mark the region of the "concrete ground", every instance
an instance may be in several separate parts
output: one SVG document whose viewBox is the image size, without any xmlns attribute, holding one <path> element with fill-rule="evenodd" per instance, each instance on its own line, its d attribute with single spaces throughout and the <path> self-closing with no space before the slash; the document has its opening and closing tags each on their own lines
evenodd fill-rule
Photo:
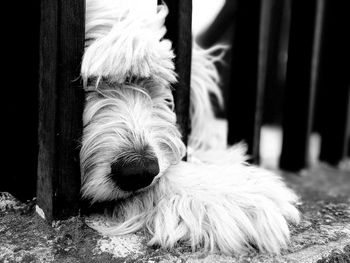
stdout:
<svg viewBox="0 0 350 263">
<path fill-rule="evenodd" d="M 94 262 L 214 262 L 316 262 L 320 263 L 337 262 L 350 262 L 350 172 L 335 170 L 322 164 L 312 170 L 299 175 L 284 173 L 283 175 L 290 186 L 296 190 L 301 197 L 299 208 L 304 216 L 300 225 L 292 228 L 291 246 L 280 255 L 270 255 L 253 252 L 245 255 L 229 257 L 217 254 L 210 255 L 199 252 L 192 253 L 188 247 L 180 246 L 172 250 L 146 247 L 147 239 L 144 233 L 114 238 L 104 237 L 99 235 L 84 223 L 84 218 L 76 217 L 63 221 L 59 221 L 49 225 L 34 212 L 35 200 L 25 203 L 20 203 L 7 193 L 0 193 L 0 262 L 58 262 L 62 263 L 75 262 L 89 263 Z"/>
</svg>

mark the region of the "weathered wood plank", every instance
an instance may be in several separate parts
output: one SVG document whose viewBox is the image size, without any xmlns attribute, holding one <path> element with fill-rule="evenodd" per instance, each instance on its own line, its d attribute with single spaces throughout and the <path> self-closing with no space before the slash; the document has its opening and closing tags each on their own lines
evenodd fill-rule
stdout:
<svg viewBox="0 0 350 263">
<path fill-rule="evenodd" d="M 190 125 L 189 109 L 190 101 L 190 86 L 191 70 L 192 36 L 191 32 L 192 12 L 192 0 L 166 0 L 165 2 L 169 9 L 169 14 L 165 22 L 167 30 L 166 38 L 170 39 L 172 41 L 174 50 L 176 55 L 175 64 L 176 72 L 178 75 L 178 83 L 174 87 L 175 110 L 177 117 L 177 121 L 181 131 L 184 142 L 187 146 L 188 136 L 191 130 Z"/>
<path fill-rule="evenodd" d="M 83 91 L 79 79 L 81 58 L 83 51 L 85 34 L 84 30 L 85 10 L 85 1 L 56 1 L 42 0 L 41 5 L 40 61 L 39 94 L 39 150 L 37 195 L 38 205 L 44 212 L 48 220 L 67 217 L 78 213 L 79 205 L 80 179 L 78 147 L 82 129 Z"/>
<path fill-rule="evenodd" d="M 280 161 L 280 168 L 291 171 L 299 171 L 308 165 L 309 141 L 313 117 L 313 112 L 316 86 L 317 64 L 319 53 L 320 33 L 322 17 L 322 6 L 316 4 L 319 2 L 315 0 L 306 1 L 292 1 L 292 15 L 291 19 L 287 69 L 286 84 L 282 127 L 283 133 L 282 151 Z"/>
</svg>

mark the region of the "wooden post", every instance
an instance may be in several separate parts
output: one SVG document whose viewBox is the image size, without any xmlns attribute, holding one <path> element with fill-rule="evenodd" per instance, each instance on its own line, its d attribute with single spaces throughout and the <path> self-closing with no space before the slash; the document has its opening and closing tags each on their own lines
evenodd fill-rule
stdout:
<svg viewBox="0 0 350 263">
<path fill-rule="evenodd" d="M 80 190 L 79 151 L 79 141 L 82 129 L 83 91 L 79 78 L 80 72 L 80 65 L 84 47 L 85 29 L 85 0 L 59 1 L 41 0 L 40 59 L 39 96 L 39 144 L 37 198 L 38 210 L 48 221 L 78 214 Z"/>
<path fill-rule="evenodd" d="M 321 139 L 321 143 L 320 160 L 328 163 L 332 165 L 337 165 L 347 154 L 347 142 L 349 134 L 348 129 L 350 122 L 350 115 L 349 111 L 350 99 L 350 72 L 349 68 L 350 62 L 350 38 L 349 34 L 350 16 L 349 18 L 350 4 L 348 1 L 331 1 L 326 1 L 321 59 L 319 89 L 320 87 L 320 107 L 319 116 Z"/>
<path fill-rule="evenodd" d="M 165 23 L 167 30 L 166 38 L 170 39 L 172 42 L 176 57 L 175 62 L 176 73 L 178 74 L 178 83 L 174 87 L 175 110 L 177 117 L 177 121 L 181 131 L 184 143 L 187 145 L 188 137 L 191 131 L 190 124 L 189 110 L 190 100 L 191 63 L 192 45 L 191 24 L 192 20 L 192 0 L 166 0 L 165 2 L 169 9 L 169 14 Z"/>
<path fill-rule="evenodd" d="M 292 2 L 292 12 L 289 41 L 287 71 L 282 128 L 283 126 L 283 136 L 282 151 L 280 161 L 280 167 L 285 170 L 294 171 L 299 171 L 308 165 L 309 142 L 309 138 L 311 131 L 316 83 L 317 68 L 319 52 L 320 36 L 323 8 L 317 0 L 303 1 L 296 0 Z"/>
<path fill-rule="evenodd" d="M 230 86 L 228 92 L 227 112 L 228 122 L 228 143 L 233 144 L 237 142 L 244 141 L 248 144 L 248 154 L 252 157 L 252 161 L 257 163 L 259 158 L 259 146 L 263 92 L 263 79 L 259 76 L 264 70 L 259 65 L 259 50 L 265 50 L 265 43 L 259 43 L 260 37 L 259 33 L 261 18 L 261 0 L 248 1 L 244 0 L 238 0 L 235 23 L 234 41 L 232 47 L 231 80 Z M 265 67 L 265 54 L 264 57 L 260 57 L 261 66 Z"/>
</svg>

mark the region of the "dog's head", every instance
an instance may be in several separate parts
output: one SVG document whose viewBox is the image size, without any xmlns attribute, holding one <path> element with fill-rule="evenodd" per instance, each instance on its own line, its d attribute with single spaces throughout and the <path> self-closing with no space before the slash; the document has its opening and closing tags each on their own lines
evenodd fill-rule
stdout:
<svg viewBox="0 0 350 263">
<path fill-rule="evenodd" d="M 170 89 L 159 88 L 155 82 L 146 80 L 133 84 L 107 84 L 102 82 L 97 89 L 87 93 L 85 109 L 83 118 L 84 128 L 81 153 L 82 187 L 83 196 L 94 201 L 105 201 L 125 198 L 148 187 L 154 183 L 170 165 L 179 162 L 185 153 L 185 147 L 181 140 L 181 135 L 176 126 L 176 117 L 173 111 L 173 98 Z"/>
<path fill-rule="evenodd" d="M 153 15 L 136 12 L 132 5 L 127 1 L 112 1 L 88 0 L 86 6 L 86 47 L 82 63 L 81 73 L 84 80 L 87 93 L 84 115 L 84 127 L 81 152 L 82 188 L 83 197 L 90 198 L 93 202 L 113 200 L 127 197 L 148 187 L 154 183 L 170 165 L 181 160 L 185 152 L 185 147 L 181 140 L 180 133 L 176 126 L 176 117 L 173 111 L 174 105 L 170 85 L 176 81 L 176 75 L 174 71 L 173 54 L 170 41 L 164 39 L 165 30 L 164 23 L 168 10 L 165 5 L 158 5 Z M 92 85 L 87 84 L 91 79 L 96 80 Z"/>
</svg>

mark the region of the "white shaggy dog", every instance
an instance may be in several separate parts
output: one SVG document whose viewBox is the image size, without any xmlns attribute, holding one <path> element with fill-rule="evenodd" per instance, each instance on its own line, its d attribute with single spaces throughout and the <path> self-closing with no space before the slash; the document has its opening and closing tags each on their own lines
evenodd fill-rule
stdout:
<svg viewBox="0 0 350 263">
<path fill-rule="evenodd" d="M 207 125 L 214 117 L 209 98 L 209 92 L 215 93 L 221 102 L 221 97 L 218 87 L 219 78 L 213 63 L 219 58 L 211 55 L 212 51 L 220 51 L 220 47 L 202 51 L 195 43 L 192 60 L 191 105 L 192 133 L 189 140 L 192 151 L 189 162 L 180 161 L 186 152 L 176 122 L 171 85 L 176 79 L 170 40 L 163 39 L 165 32 L 164 21 L 168 11 L 166 5 L 159 5 L 153 15 L 137 11 L 131 0 L 87 0 L 86 21 L 86 48 L 82 64 L 82 75 L 85 81 L 86 101 L 84 116 L 84 131 L 81 150 L 82 194 L 93 202 L 114 201 L 113 224 L 108 227 L 96 227 L 99 231 L 112 235 L 121 235 L 147 229 L 152 237 L 148 244 L 171 248 L 180 242 L 187 243 L 194 250 L 201 249 L 212 252 L 216 251 L 228 254 L 239 253 L 254 247 L 262 251 L 277 253 L 288 245 L 289 233 L 288 222 L 298 223 L 299 214 L 294 205 L 298 198 L 282 181 L 280 177 L 265 170 L 247 164 L 244 147 L 239 145 L 226 149 L 216 149 L 213 130 Z"/>
</svg>

